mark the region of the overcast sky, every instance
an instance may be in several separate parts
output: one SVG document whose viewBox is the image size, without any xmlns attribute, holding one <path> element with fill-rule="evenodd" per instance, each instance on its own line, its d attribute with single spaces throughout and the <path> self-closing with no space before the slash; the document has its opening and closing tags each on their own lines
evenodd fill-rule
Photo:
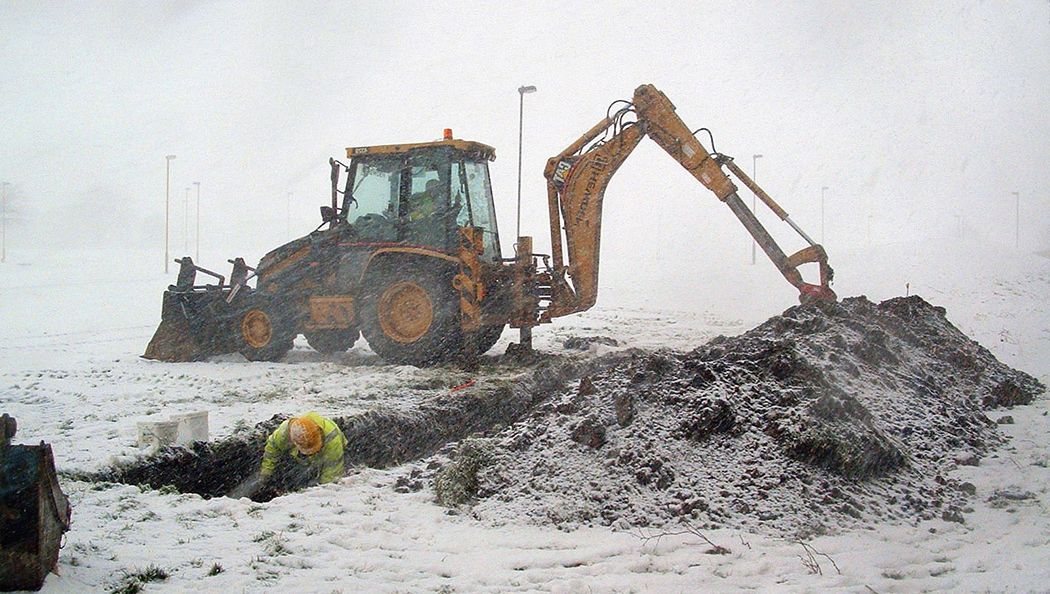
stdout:
<svg viewBox="0 0 1050 594">
<path fill-rule="evenodd" d="M 172 172 L 172 242 L 181 248 L 185 188 L 200 180 L 204 260 L 220 263 L 238 253 L 252 258 L 319 223 L 318 206 L 328 201 L 328 156 L 344 156 L 346 146 L 433 140 L 448 126 L 460 137 L 495 145 L 498 157 L 492 168 L 505 250 L 513 243 L 519 85 L 532 84 L 540 90 L 525 97 L 524 230 L 547 244 L 544 163 L 604 115 L 610 101 L 630 97 L 637 84 L 653 83 L 668 95 L 689 127 L 713 129 L 717 146 L 750 171 L 757 152 L 757 179 L 815 238 L 821 235 L 821 187 L 826 186 L 824 237 L 828 250 L 861 248 L 868 243 L 963 235 L 1012 249 L 1015 239 L 1015 195 L 1019 191 L 1023 248 L 1048 248 L 1050 197 L 1050 4 L 1045 0 L 978 2 L 595 2 L 449 3 L 383 2 L 6 2 L 0 5 L 0 180 L 10 181 L 12 220 L 8 241 L 61 246 L 108 244 L 136 248 L 163 247 L 165 154 L 176 154 Z M 611 257 L 743 253 L 750 240 L 728 210 L 653 144 L 645 141 L 609 186 L 602 246 Z"/>
</svg>

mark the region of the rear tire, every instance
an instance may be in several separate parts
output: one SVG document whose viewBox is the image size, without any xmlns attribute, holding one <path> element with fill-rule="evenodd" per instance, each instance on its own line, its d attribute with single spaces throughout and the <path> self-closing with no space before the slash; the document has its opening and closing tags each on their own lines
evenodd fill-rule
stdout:
<svg viewBox="0 0 1050 594">
<path fill-rule="evenodd" d="M 404 263 L 399 267 L 390 267 L 372 272 L 366 281 L 361 310 L 361 330 L 372 350 L 385 360 L 394 363 L 424 366 L 458 357 L 462 351 L 463 341 L 460 323 L 459 298 L 451 283 L 451 276 L 439 266 L 425 267 Z"/>
<path fill-rule="evenodd" d="M 344 352 L 351 348 L 358 338 L 360 334 L 356 327 L 344 329 L 339 329 L 317 330 L 303 333 L 309 345 L 316 351 L 323 354 L 331 354 Z"/>
<path fill-rule="evenodd" d="M 291 324 L 283 314 L 267 299 L 253 297 L 246 308 L 237 318 L 236 329 L 239 333 L 240 353 L 250 361 L 278 361 L 292 348 L 295 334 Z"/>
</svg>

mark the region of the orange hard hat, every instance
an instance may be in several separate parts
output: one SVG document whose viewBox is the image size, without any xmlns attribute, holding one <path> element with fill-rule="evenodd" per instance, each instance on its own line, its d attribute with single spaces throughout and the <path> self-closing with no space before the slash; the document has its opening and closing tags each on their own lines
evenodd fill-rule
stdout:
<svg viewBox="0 0 1050 594">
<path fill-rule="evenodd" d="M 319 425 L 314 421 L 307 417 L 296 417 L 289 420 L 289 432 L 291 441 L 302 455 L 312 455 L 316 453 L 321 449 L 322 443 L 322 431 Z"/>
</svg>

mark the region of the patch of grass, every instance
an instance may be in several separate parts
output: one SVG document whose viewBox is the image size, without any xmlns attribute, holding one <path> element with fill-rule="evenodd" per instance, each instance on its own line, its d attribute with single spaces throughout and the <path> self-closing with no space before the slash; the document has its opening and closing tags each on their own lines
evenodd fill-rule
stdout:
<svg viewBox="0 0 1050 594">
<path fill-rule="evenodd" d="M 220 563 L 214 563 L 210 569 L 207 575 L 210 576 L 214 576 L 221 573 L 225 570 Z"/>
<path fill-rule="evenodd" d="M 115 514 L 118 515 L 140 506 L 140 504 L 130 496 L 120 496 L 118 504 L 115 509 Z"/>
<path fill-rule="evenodd" d="M 267 546 L 267 551 L 270 555 L 277 556 L 285 555 L 291 552 L 284 543 L 284 542 L 280 535 L 275 535 L 270 541 Z"/>
<path fill-rule="evenodd" d="M 290 394 L 288 388 L 278 387 L 258 392 L 250 401 L 260 401 L 265 402 L 275 400 L 279 400 L 287 398 Z"/>
<path fill-rule="evenodd" d="M 162 568 L 151 564 L 142 569 L 134 571 L 129 571 L 125 570 L 123 582 L 111 590 L 109 594 L 137 594 L 142 591 L 142 586 L 147 583 L 155 581 L 165 581 L 169 576 L 168 572 Z"/>
<path fill-rule="evenodd" d="M 142 590 L 142 585 L 137 582 L 125 582 L 119 586 L 111 590 L 110 589 L 110 594 L 139 594 Z"/>
<path fill-rule="evenodd" d="M 262 543 L 265 547 L 266 553 L 272 556 L 279 556 L 288 554 L 292 551 L 284 544 L 282 534 L 266 530 L 252 538 L 252 542 Z"/>
<path fill-rule="evenodd" d="M 462 441 L 453 454 L 451 462 L 444 467 L 435 475 L 434 486 L 438 502 L 447 507 L 454 507 L 471 501 L 477 496 L 478 486 L 477 476 L 480 469 L 491 461 L 491 447 L 486 440 L 471 438 Z"/>
<path fill-rule="evenodd" d="M 270 539 L 276 534 L 272 531 L 266 530 L 268 531 L 264 531 L 252 538 L 252 542 L 261 542 Z"/>
<path fill-rule="evenodd" d="M 134 573 L 127 574 L 127 577 L 138 580 L 142 583 L 146 583 L 154 581 L 161 581 L 166 580 L 169 576 L 166 570 L 151 564 L 145 568 Z"/>
</svg>

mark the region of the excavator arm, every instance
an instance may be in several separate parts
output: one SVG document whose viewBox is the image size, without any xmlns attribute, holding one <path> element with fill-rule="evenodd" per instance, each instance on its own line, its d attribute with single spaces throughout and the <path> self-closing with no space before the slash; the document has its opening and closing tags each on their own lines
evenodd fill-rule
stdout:
<svg viewBox="0 0 1050 594">
<path fill-rule="evenodd" d="M 551 304 L 540 321 L 589 309 L 596 301 L 599 264 L 602 203 L 607 184 L 644 136 L 649 136 L 701 183 L 730 208 L 789 283 L 798 289 L 801 300 L 835 300 L 836 296 L 829 286 L 833 276 L 824 249 L 809 238 L 777 203 L 726 156 L 709 152 L 676 114 L 674 105 L 653 85 L 642 85 L 635 90 L 633 102 L 615 102 L 604 118 L 559 154 L 549 159 L 545 171 L 547 181 L 552 250 L 551 285 Z M 778 216 L 798 232 L 810 245 L 791 256 L 787 256 L 737 194 L 737 188 L 723 169 L 723 165 L 747 186 Z M 818 285 L 805 282 L 798 268 L 805 263 L 818 263 L 820 277 Z M 567 251 L 568 263 L 563 262 Z"/>
</svg>

